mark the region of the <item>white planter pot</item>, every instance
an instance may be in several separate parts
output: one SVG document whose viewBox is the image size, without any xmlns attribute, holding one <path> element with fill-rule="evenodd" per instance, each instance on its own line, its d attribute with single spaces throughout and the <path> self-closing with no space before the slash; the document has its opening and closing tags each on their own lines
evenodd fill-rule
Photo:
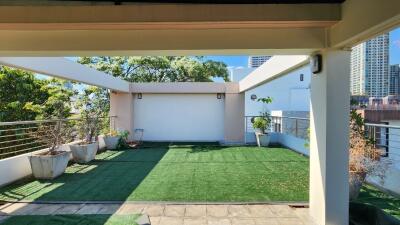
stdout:
<svg viewBox="0 0 400 225">
<path fill-rule="evenodd" d="M 31 164 L 32 173 L 35 178 L 42 179 L 52 179 L 59 176 L 64 173 L 69 161 L 70 157 L 70 153 L 65 151 L 57 151 L 58 154 L 52 155 L 39 155 L 41 154 L 33 155 L 29 156 L 30 166 Z"/>
<path fill-rule="evenodd" d="M 260 147 L 265 147 L 269 146 L 270 140 L 270 135 L 268 134 L 256 133 L 257 145 Z"/>
<path fill-rule="evenodd" d="M 99 145 L 98 149 L 98 153 L 107 150 L 107 149 L 104 139 L 105 135 L 99 135 L 98 138 Z"/>
<path fill-rule="evenodd" d="M 106 149 L 111 150 L 115 150 L 117 147 L 118 143 L 120 139 L 120 137 L 118 136 L 105 136 L 103 137 L 106 147 Z"/>
<path fill-rule="evenodd" d="M 98 149 L 98 142 L 96 142 L 91 144 L 77 145 L 71 145 L 70 147 L 74 161 L 78 163 L 86 163 L 91 161 L 94 159 Z"/>
</svg>

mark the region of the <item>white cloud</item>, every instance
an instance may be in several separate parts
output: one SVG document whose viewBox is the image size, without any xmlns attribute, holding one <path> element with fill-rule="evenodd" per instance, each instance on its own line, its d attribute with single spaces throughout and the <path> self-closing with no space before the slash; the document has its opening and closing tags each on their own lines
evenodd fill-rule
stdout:
<svg viewBox="0 0 400 225">
<path fill-rule="evenodd" d="M 396 47 L 400 48 L 400 39 L 396 39 L 398 40 L 394 40 L 393 43 Z"/>
</svg>

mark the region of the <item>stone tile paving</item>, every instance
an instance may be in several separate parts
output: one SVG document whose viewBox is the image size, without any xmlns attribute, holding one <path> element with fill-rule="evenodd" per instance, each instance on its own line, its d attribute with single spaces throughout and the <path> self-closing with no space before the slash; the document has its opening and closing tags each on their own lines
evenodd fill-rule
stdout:
<svg viewBox="0 0 400 225">
<path fill-rule="evenodd" d="M 308 209 L 304 208 L 292 208 L 287 205 L 225 205 L 217 205 L 213 204 L 207 205 L 149 204 L 126 203 L 122 204 L 96 204 L 92 203 L 70 204 L 49 204 L 27 203 L 9 203 L 0 206 L 0 221 L 8 216 L 17 215 L 36 215 L 77 214 L 146 214 L 150 217 L 151 225 L 245 225 L 314 225 L 311 221 L 308 215 Z"/>
</svg>

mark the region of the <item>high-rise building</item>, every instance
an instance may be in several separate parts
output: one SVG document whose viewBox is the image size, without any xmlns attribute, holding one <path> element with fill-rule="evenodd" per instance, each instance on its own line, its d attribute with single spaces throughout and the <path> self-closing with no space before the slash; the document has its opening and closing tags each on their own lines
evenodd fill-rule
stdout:
<svg viewBox="0 0 400 225">
<path fill-rule="evenodd" d="M 389 34 L 385 34 L 353 47 L 351 55 L 351 95 L 366 95 L 370 97 L 386 97 L 389 93 Z"/>
<path fill-rule="evenodd" d="M 273 56 L 249 56 L 248 61 L 248 67 L 251 68 L 256 68 L 260 66 L 272 57 Z"/>
<path fill-rule="evenodd" d="M 395 64 L 390 66 L 390 71 L 389 94 L 392 95 L 400 95 L 400 66 L 399 64 Z"/>
</svg>

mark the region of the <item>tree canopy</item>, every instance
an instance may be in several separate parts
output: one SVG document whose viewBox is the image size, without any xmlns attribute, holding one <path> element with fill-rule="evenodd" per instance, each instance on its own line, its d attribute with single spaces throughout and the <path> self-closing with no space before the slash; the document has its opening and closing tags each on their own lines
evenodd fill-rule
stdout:
<svg viewBox="0 0 400 225">
<path fill-rule="evenodd" d="M 0 93 L 0 121 L 16 121 L 41 119 L 53 117 L 64 118 L 68 117 L 70 113 L 70 109 L 71 97 L 74 93 L 70 90 L 66 89 L 63 81 L 57 79 L 43 80 L 36 78 L 33 73 L 7 67 L 0 67 L 0 89 L 2 90 Z M 59 110 L 62 104 L 63 112 Z M 54 112 L 60 112 L 56 116 Z"/>
<path fill-rule="evenodd" d="M 32 73 L 21 70 L 14 69 L 6 67 L 0 67 L 0 89 L 2 90 L 0 93 L 0 121 L 34 120 L 39 113 L 25 107 L 29 103 L 31 104 L 40 105 L 45 103 L 49 96 L 46 86 L 46 81 L 42 80 L 36 79 Z"/>
<path fill-rule="evenodd" d="M 120 78 L 124 79 L 130 82 L 211 82 L 213 78 L 219 77 L 226 81 L 229 81 L 228 71 L 225 63 L 211 60 L 207 60 L 203 57 L 175 56 L 147 56 L 143 57 L 139 56 L 133 56 L 131 57 L 82 57 L 77 61 L 82 64 L 86 64 L 99 70 Z"/>
</svg>

